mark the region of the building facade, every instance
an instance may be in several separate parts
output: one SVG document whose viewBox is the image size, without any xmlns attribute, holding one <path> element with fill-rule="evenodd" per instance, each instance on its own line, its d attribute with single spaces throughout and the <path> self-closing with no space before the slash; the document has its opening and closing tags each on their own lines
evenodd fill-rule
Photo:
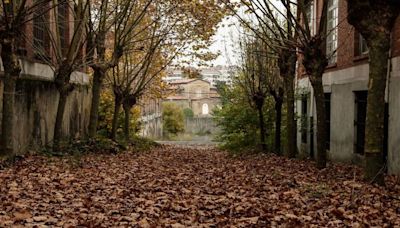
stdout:
<svg viewBox="0 0 400 228">
<path fill-rule="evenodd" d="M 169 91 L 170 95 L 163 101 L 168 102 L 173 102 L 179 105 L 182 109 L 189 108 L 193 111 L 195 117 L 207 117 L 211 116 L 213 109 L 217 107 L 220 103 L 220 97 L 215 87 L 212 87 L 210 82 L 204 80 L 196 79 L 184 79 L 171 82 L 170 83 Z"/>
<path fill-rule="evenodd" d="M 59 93 L 54 83 L 54 69 L 48 64 L 55 60 L 55 52 L 52 47 L 48 31 L 55 31 L 57 26 L 59 31 L 61 44 L 63 51 L 68 48 L 69 40 L 73 37 L 74 16 L 73 9 L 72 2 L 68 1 L 60 4 L 55 9 L 48 6 L 44 6 L 35 10 L 33 20 L 28 20 L 24 25 L 24 29 L 23 34 L 19 34 L 18 41 L 18 53 L 21 69 L 20 77 L 17 81 L 15 98 L 14 149 L 16 153 L 23 153 L 30 147 L 47 145 L 52 142 L 58 102 Z M 74 90 L 68 97 L 62 127 L 63 136 L 73 138 L 78 138 L 86 135 L 89 118 L 91 96 L 89 76 L 83 70 L 74 72 L 71 76 L 71 82 L 76 85 Z M 3 86 L 3 82 L 0 80 L 0 118 L 1 118 Z M 3 77 L 4 67 L 0 58 L 0 77 Z M 57 10 L 58 21 L 57 25 L 54 23 L 54 11 Z M 26 4 L 33 4 L 34 1 L 29 0 Z M 83 56 L 84 50 L 81 51 Z"/>
<path fill-rule="evenodd" d="M 331 56 L 328 66 L 323 76 L 323 82 L 326 101 L 328 137 L 327 145 L 329 150 L 328 155 L 331 160 L 360 164 L 363 160 L 365 135 L 366 106 L 368 91 L 368 80 L 369 68 L 368 49 L 362 37 L 347 21 L 347 0 L 329 0 L 328 7 L 326 53 Z M 388 172 L 392 174 L 400 174 L 400 126 L 400 20 L 398 17 L 393 33 L 393 39 L 390 65 L 388 75 L 388 84 L 385 99 L 386 103 L 385 128 L 385 142 L 384 149 L 388 167 Z M 296 83 L 297 100 L 296 107 L 298 117 L 298 148 L 301 153 L 307 156 L 315 156 L 316 146 L 316 107 L 311 84 L 299 65 Z M 317 26 L 315 18 L 320 18 L 322 7 L 322 0 L 315 0 L 310 3 L 307 17 L 311 18 L 310 23 L 313 27 Z"/>
<path fill-rule="evenodd" d="M 219 82 L 224 83 L 228 85 L 232 85 L 232 79 L 231 75 L 233 75 L 234 69 L 234 67 L 218 66 L 213 67 L 203 68 L 198 69 L 198 71 L 202 79 L 210 83 L 212 87 L 216 87 Z M 170 69 L 167 72 L 167 76 L 163 80 L 169 83 L 185 79 L 186 75 L 182 69 Z"/>
</svg>

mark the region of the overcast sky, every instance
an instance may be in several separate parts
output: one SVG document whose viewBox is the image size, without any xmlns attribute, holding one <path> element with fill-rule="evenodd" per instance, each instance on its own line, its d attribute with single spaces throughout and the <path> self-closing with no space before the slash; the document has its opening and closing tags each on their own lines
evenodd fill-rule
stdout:
<svg viewBox="0 0 400 228">
<path fill-rule="evenodd" d="M 214 42 L 210 49 L 211 51 L 216 52 L 220 52 L 220 56 L 215 60 L 210 63 L 216 65 L 223 65 L 227 66 L 228 65 L 237 64 L 237 60 L 238 52 L 237 54 L 238 46 L 237 48 L 238 32 L 238 19 L 231 17 L 224 20 L 218 30 L 214 38 Z"/>
</svg>

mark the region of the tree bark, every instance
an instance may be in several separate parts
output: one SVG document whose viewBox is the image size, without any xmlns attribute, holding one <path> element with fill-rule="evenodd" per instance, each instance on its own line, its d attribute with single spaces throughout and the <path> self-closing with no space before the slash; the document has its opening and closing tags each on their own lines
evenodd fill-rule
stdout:
<svg viewBox="0 0 400 228">
<path fill-rule="evenodd" d="M 290 75 L 289 75 L 284 79 L 285 83 L 285 91 L 287 91 L 286 102 L 287 119 L 286 123 L 287 133 L 287 157 L 292 158 L 296 157 L 297 147 L 297 138 L 295 114 L 295 108 L 294 103 L 295 99 L 294 90 L 294 76 Z"/>
<path fill-rule="evenodd" d="M 292 158 L 296 157 L 297 151 L 297 125 L 295 116 L 295 97 L 294 84 L 296 69 L 296 65 L 297 57 L 296 50 L 283 50 L 279 55 L 278 63 L 280 74 L 283 77 L 284 89 L 286 93 L 286 101 L 285 99 L 286 107 L 286 112 L 287 116 L 286 123 L 286 131 L 287 129 L 286 142 L 287 148 L 286 153 L 287 157 Z"/>
<path fill-rule="evenodd" d="M 274 141 L 275 152 L 277 155 L 281 155 L 281 131 L 282 113 L 282 108 L 283 102 L 281 98 L 279 98 L 275 100 L 275 115 L 276 113 L 275 120 L 275 134 Z"/>
<path fill-rule="evenodd" d="M 53 146 L 53 150 L 56 151 L 60 151 L 60 142 L 62 138 L 62 126 L 64 113 L 67 100 L 68 94 L 67 92 L 60 92 L 59 95 L 59 102 L 57 108 L 56 120 L 55 122 L 54 129 Z"/>
<path fill-rule="evenodd" d="M 116 139 L 118 127 L 118 122 L 120 110 L 122 104 L 122 100 L 119 96 L 115 96 L 114 112 L 113 115 L 112 126 L 111 139 L 115 141 Z"/>
<path fill-rule="evenodd" d="M 14 137 L 14 108 L 15 98 L 16 82 L 20 74 L 21 70 L 20 64 L 17 56 L 15 53 L 15 41 L 13 36 L 9 38 L 5 38 L 2 43 L 1 57 L 3 62 L 4 71 L 4 75 L 3 102 L 1 136 L 0 157 L 8 158 L 12 156 L 14 152 L 14 145 L 13 141 Z"/>
<path fill-rule="evenodd" d="M 384 124 L 385 102 L 385 94 L 387 78 L 388 61 L 390 46 L 390 35 L 383 35 L 376 38 L 370 42 L 369 49 L 370 62 L 369 81 L 369 87 L 367 103 L 366 133 L 365 138 L 365 162 L 366 160 L 365 176 L 366 180 L 383 185 L 384 183 L 384 163 L 383 156 L 384 134 Z"/>
<path fill-rule="evenodd" d="M 322 75 L 313 75 L 315 76 L 310 76 L 310 80 L 314 91 L 314 95 L 316 103 L 317 125 L 317 129 L 316 133 L 317 137 L 317 154 L 316 158 L 317 162 L 317 168 L 322 169 L 326 167 L 327 157 L 326 145 L 327 131 L 325 122 L 326 120 L 326 116 L 325 101 L 323 87 L 322 79 Z"/>
<path fill-rule="evenodd" d="M 125 115 L 124 120 L 124 137 L 126 142 L 129 142 L 130 140 L 130 111 L 132 107 L 128 104 L 124 103 L 123 107 Z"/>
<path fill-rule="evenodd" d="M 264 119 L 263 106 L 258 106 L 257 109 L 258 111 L 259 121 L 260 137 L 261 147 L 264 153 L 265 151 L 266 153 L 267 149 L 265 137 L 265 124 Z"/>
<path fill-rule="evenodd" d="M 105 77 L 105 71 L 101 69 L 98 68 L 94 68 L 93 84 L 92 89 L 92 98 L 90 114 L 89 125 L 89 137 L 92 138 L 96 136 L 97 132 L 98 113 L 99 111 L 100 97 L 101 89 L 104 77 Z"/>
<path fill-rule="evenodd" d="M 384 139 L 384 124 L 385 102 L 385 93 L 387 80 L 389 55 L 391 43 L 391 33 L 396 20 L 400 13 L 400 2 L 389 0 L 376 1 L 348 0 L 348 22 L 356 28 L 366 40 L 369 50 L 369 84 L 367 104 L 366 129 L 365 142 L 365 179 L 369 182 L 384 185 L 384 161 L 383 157 Z"/>
</svg>

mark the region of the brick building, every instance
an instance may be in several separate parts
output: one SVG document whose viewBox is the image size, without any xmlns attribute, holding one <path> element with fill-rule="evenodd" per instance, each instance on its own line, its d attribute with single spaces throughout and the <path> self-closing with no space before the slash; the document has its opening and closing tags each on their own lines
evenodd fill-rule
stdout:
<svg viewBox="0 0 400 228">
<path fill-rule="evenodd" d="M 329 0 L 328 11 L 328 30 L 326 48 L 327 54 L 337 51 L 333 55 L 323 77 L 323 82 L 327 107 L 327 124 L 329 141 L 327 142 L 330 160 L 357 163 L 363 162 L 365 131 L 366 107 L 367 100 L 369 64 L 368 49 L 362 37 L 347 21 L 347 0 Z M 400 126 L 400 18 L 398 18 L 393 33 L 393 37 L 388 85 L 385 98 L 386 102 L 385 129 L 385 156 L 387 156 L 389 173 L 400 174 Z M 298 119 L 298 147 L 300 152 L 306 155 L 314 156 L 316 149 L 316 111 L 312 88 L 308 78 L 304 76 L 301 65 L 299 65 L 296 83 L 296 89 L 299 98 L 296 103 L 297 115 L 303 117 Z M 322 0 L 313 0 L 308 7 L 308 17 L 311 18 L 310 24 L 315 28 L 318 20 L 314 19 L 320 17 L 322 9 Z"/>
</svg>

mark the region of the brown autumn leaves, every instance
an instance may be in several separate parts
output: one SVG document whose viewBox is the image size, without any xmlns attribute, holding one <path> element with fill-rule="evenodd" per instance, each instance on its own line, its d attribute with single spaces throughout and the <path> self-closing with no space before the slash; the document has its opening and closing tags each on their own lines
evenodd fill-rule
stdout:
<svg viewBox="0 0 400 228">
<path fill-rule="evenodd" d="M 284 158 L 266 155 L 257 155 L 238 158 L 229 157 L 226 153 L 213 149 L 178 148 L 169 146 L 164 146 L 145 153 L 123 153 L 116 155 L 88 155 L 79 159 L 65 158 L 28 157 L 14 166 L 0 170 L 0 227 L 19 227 L 74 227 L 78 226 L 93 227 L 108 227 L 113 226 L 132 227 L 212 227 L 233 226 L 237 227 L 304 226 L 382 226 L 400 226 L 400 186 L 396 185 L 394 177 L 387 177 L 387 188 L 376 187 L 359 181 L 360 170 L 354 167 L 333 164 L 327 169 L 319 171 L 308 161 L 289 160 Z"/>
</svg>

